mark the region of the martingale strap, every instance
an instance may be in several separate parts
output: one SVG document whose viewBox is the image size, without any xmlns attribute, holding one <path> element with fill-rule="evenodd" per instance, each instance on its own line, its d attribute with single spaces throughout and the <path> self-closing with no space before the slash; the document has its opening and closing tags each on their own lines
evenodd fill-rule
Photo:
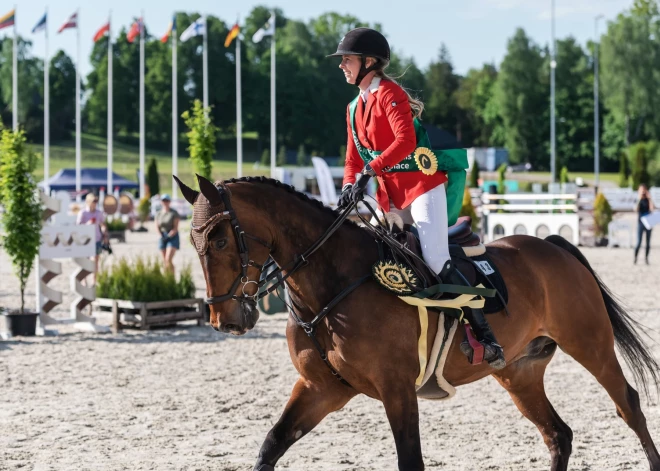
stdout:
<svg viewBox="0 0 660 471">
<path fill-rule="evenodd" d="M 295 310 L 289 307 L 290 314 L 296 322 L 305 332 L 311 340 L 317 350 L 320 354 L 321 358 L 331 371 L 334 376 L 347 386 L 351 386 L 334 368 L 330 363 L 324 350 L 316 337 L 316 328 L 321 322 L 331 311 L 335 306 L 360 286 L 371 279 L 373 275 L 369 274 L 357 280 L 342 291 L 326 306 L 316 315 L 312 321 L 308 322 L 304 322 L 295 312 Z"/>
</svg>

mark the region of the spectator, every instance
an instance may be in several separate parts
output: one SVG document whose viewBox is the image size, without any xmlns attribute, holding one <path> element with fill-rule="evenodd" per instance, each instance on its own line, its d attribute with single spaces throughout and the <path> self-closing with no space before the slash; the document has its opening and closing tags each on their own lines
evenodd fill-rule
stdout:
<svg viewBox="0 0 660 471">
<path fill-rule="evenodd" d="M 78 212 L 77 219 L 77 224 L 92 224 L 96 226 L 96 235 L 95 239 L 96 243 L 96 253 L 94 257 L 95 263 L 95 269 L 93 275 L 93 285 L 96 285 L 96 277 L 98 270 L 98 261 L 102 248 L 103 242 L 107 242 L 107 227 L 105 223 L 105 217 L 103 212 L 97 209 L 99 198 L 95 195 L 90 193 L 86 196 L 85 201 L 86 205 L 84 209 Z"/>
<path fill-rule="evenodd" d="M 161 234 L 159 244 L 159 248 L 161 252 L 166 271 L 174 273 L 174 269 L 172 261 L 176 252 L 180 247 L 180 240 L 178 230 L 178 226 L 180 217 L 176 210 L 170 208 L 171 199 L 168 194 L 163 194 L 161 197 L 162 208 L 156 215 L 156 225 Z"/>
<path fill-rule="evenodd" d="M 636 208 L 638 215 L 638 238 L 635 252 L 634 263 L 637 263 L 638 254 L 641 247 L 643 234 L 646 234 L 646 248 L 645 259 L 647 266 L 649 262 L 650 242 L 652 230 L 646 228 L 641 219 L 644 216 L 648 215 L 655 210 L 654 205 L 647 187 L 644 183 L 639 186 L 638 193 L 639 199 Z"/>
</svg>

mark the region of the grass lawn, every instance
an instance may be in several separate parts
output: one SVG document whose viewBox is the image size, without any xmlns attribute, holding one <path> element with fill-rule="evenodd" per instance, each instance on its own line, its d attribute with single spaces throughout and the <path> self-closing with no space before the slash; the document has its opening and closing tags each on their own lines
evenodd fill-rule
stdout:
<svg viewBox="0 0 660 471">
<path fill-rule="evenodd" d="M 139 148 L 114 141 L 113 150 L 113 172 L 137 182 L 137 171 L 139 167 Z M 83 134 L 81 140 L 81 160 L 83 168 L 107 168 L 107 147 L 105 138 L 87 134 Z M 63 168 L 75 168 L 75 141 L 70 141 L 51 143 L 50 150 L 50 175 L 53 175 Z M 152 157 L 156 157 L 160 181 L 161 192 L 171 192 L 172 157 L 170 153 L 145 149 L 145 166 Z M 235 177 L 237 172 L 237 163 L 233 161 L 215 160 L 213 164 L 213 178 L 217 180 Z M 193 174 L 187 154 L 180 154 L 178 160 L 178 177 L 189 184 L 193 183 Z M 243 175 L 269 175 L 270 171 L 268 167 L 254 168 L 254 163 L 250 162 L 243 165 Z M 35 174 L 39 182 L 43 179 L 43 158 L 38 165 Z M 43 156 L 43 144 L 31 145 L 35 151 Z"/>
</svg>

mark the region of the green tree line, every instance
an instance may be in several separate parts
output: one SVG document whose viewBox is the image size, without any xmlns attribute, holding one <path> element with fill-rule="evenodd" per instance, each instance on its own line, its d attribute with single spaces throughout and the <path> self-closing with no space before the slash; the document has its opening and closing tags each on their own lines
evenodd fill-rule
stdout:
<svg viewBox="0 0 660 471">
<path fill-rule="evenodd" d="M 395 43 L 388 73 L 426 104 L 423 122 L 454 134 L 465 147 L 503 146 L 508 149 L 512 163 L 530 162 L 537 171 L 549 169 L 550 46 L 535 43 L 521 27 L 508 39 L 506 55 L 500 64 L 484 64 L 461 75 L 454 70 L 450 51 L 440 42 L 437 57 L 425 68 L 420 68 L 412 58 L 399 53 Z M 371 26 L 387 33 L 380 25 L 366 23 L 353 16 L 327 12 L 307 22 L 289 18 L 277 8 L 277 149 L 283 148 L 300 161 L 305 161 L 300 152 L 323 156 L 337 156 L 346 140 L 345 106 L 356 95 L 356 88 L 345 83 L 335 60 L 325 58 L 348 30 L 358 26 Z M 632 7 L 611 20 L 600 40 L 601 122 L 602 170 L 618 170 L 622 154 L 633 167 L 635 159 L 626 155 L 633 143 L 660 141 L 660 114 L 655 111 L 660 103 L 660 17 L 656 0 L 634 0 Z M 557 40 L 556 64 L 557 165 L 573 171 L 593 170 L 594 107 L 593 80 L 594 43 L 581 46 L 573 37 Z M 271 17 L 269 8 L 256 6 L 243 23 L 242 73 L 244 129 L 257 137 L 259 154 L 270 146 L 270 37 L 255 45 L 249 38 Z M 209 101 L 220 140 L 235 137 L 235 46 L 225 48 L 223 42 L 233 22 L 208 16 Z M 146 31 L 146 136 L 149 147 L 168 151 L 171 145 L 171 47 Z M 130 144 L 138 139 L 139 45 L 126 42 L 127 25 L 114 40 L 114 137 Z M 31 55 L 31 43 L 23 38 L 19 39 L 19 119 L 31 141 L 40 142 L 43 138 L 43 62 Z M 52 139 L 66 139 L 74 129 L 75 66 L 69 56 L 58 50 L 50 64 Z M 91 56 L 92 72 L 83 78 L 83 130 L 105 137 L 107 109 L 107 37 L 94 44 Z M 192 38 L 178 48 L 178 108 L 184 112 L 202 95 L 202 61 L 201 38 Z M 11 122 L 11 38 L 4 38 L 0 52 L 0 115 L 4 122 Z M 195 13 L 177 13 L 178 34 L 200 16 Z M 180 116 L 181 150 L 185 150 L 185 125 Z M 231 159 L 236 156 L 219 153 L 215 157 Z"/>
</svg>

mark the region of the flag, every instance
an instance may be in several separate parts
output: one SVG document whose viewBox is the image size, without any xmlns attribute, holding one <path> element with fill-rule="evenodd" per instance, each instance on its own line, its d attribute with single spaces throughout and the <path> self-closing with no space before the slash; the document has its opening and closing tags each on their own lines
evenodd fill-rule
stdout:
<svg viewBox="0 0 660 471">
<path fill-rule="evenodd" d="M 270 18 L 266 23 L 261 29 L 254 33 L 253 38 L 253 42 L 257 43 L 261 41 L 265 36 L 273 36 L 275 32 L 275 19 L 273 14 Z"/>
<path fill-rule="evenodd" d="M 171 35 L 174 33 L 172 32 L 176 33 L 176 14 L 172 19 L 165 34 L 162 36 L 160 41 L 163 43 L 166 43 Z"/>
<path fill-rule="evenodd" d="M 43 16 L 34 27 L 32 30 L 33 34 L 37 33 L 46 29 L 47 23 L 47 14 L 46 12 Z"/>
<path fill-rule="evenodd" d="M 142 18 L 140 18 L 135 22 L 133 23 L 128 33 L 127 34 L 127 40 L 129 43 L 133 43 L 136 37 L 137 37 L 141 34 L 141 30 L 143 26 L 142 23 Z"/>
<path fill-rule="evenodd" d="M 66 29 L 73 28 L 77 28 L 77 12 L 72 15 L 69 18 L 58 30 L 58 34 L 65 30 Z"/>
<path fill-rule="evenodd" d="M 0 18 L 0 29 L 1 29 L 14 25 L 15 21 L 15 10 L 13 10 L 8 13 Z"/>
<path fill-rule="evenodd" d="M 201 35 L 205 34 L 205 22 L 202 16 L 193 23 L 181 34 L 180 39 L 183 43 L 192 37 Z"/>
<path fill-rule="evenodd" d="M 240 31 L 240 28 L 237 22 L 231 29 L 228 34 L 225 41 L 224 45 L 227 49 L 231 43 L 238 35 Z"/>
<path fill-rule="evenodd" d="M 96 42 L 106 35 L 106 33 L 109 33 L 110 27 L 110 22 L 108 22 L 100 28 L 95 34 L 92 42 Z"/>
</svg>

